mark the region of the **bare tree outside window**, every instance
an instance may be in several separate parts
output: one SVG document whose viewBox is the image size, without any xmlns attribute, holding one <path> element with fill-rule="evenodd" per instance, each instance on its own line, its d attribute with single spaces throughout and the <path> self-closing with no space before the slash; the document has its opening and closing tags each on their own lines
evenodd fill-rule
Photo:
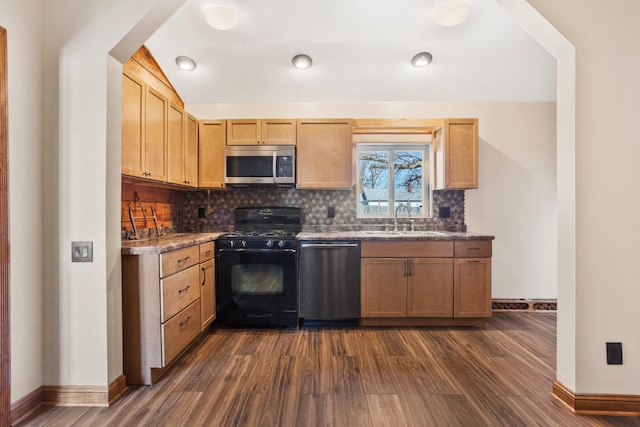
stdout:
<svg viewBox="0 0 640 427">
<path fill-rule="evenodd" d="M 390 217 L 394 215 L 396 208 L 402 204 L 409 207 L 413 216 L 427 216 L 430 212 L 430 204 L 431 194 L 429 186 L 429 175 L 428 150 L 426 145 L 414 146 L 391 145 L 358 145 L 358 217 Z M 403 215 L 407 215 L 407 211 L 403 209 Z"/>
</svg>

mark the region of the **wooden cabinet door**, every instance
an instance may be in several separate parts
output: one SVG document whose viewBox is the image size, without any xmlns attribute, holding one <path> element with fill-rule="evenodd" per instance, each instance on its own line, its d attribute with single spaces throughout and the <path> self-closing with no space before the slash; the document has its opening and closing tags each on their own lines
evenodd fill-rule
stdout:
<svg viewBox="0 0 640 427">
<path fill-rule="evenodd" d="M 143 81 L 135 77 L 123 73 L 122 102 L 122 174 L 140 177 L 145 176 L 145 156 L 144 107 L 145 85 Z"/>
<path fill-rule="evenodd" d="M 217 188 L 219 189 L 224 187 L 224 151 L 226 136 L 226 121 L 202 120 L 199 124 L 198 186 L 198 188 Z"/>
<path fill-rule="evenodd" d="M 145 121 L 146 169 L 147 177 L 156 180 L 165 181 L 167 177 L 166 167 L 167 168 L 166 154 L 167 150 L 167 123 L 168 101 L 161 93 L 147 86 L 145 94 Z"/>
<path fill-rule="evenodd" d="M 198 181 L 198 120 L 193 116 L 185 112 L 185 133 L 184 156 L 184 185 L 191 187 L 197 187 Z"/>
<path fill-rule="evenodd" d="M 454 317 L 491 317 L 491 258 L 460 258 L 455 260 L 454 265 Z"/>
<path fill-rule="evenodd" d="M 406 317 L 407 285 L 408 264 L 405 258 L 362 258 L 361 263 L 361 317 Z"/>
<path fill-rule="evenodd" d="M 227 121 L 227 134 L 226 145 L 255 145 L 261 143 L 261 124 L 259 120 L 247 119 L 235 119 Z"/>
<path fill-rule="evenodd" d="M 353 149 L 351 120 L 314 120 L 304 119 L 297 122 L 297 163 L 296 170 L 297 174 L 296 187 L 302 189 L 347 189 L 353 187 L 352 166 L 352 153 Z"/>
<path fill-rule="evenodd" d="M 215 296 L 214 259 L 211 259 L 200 264 L 200 278 L 201 290 L 200 294 L 201 302 L 201 332 L 215 320 L 216 309 Z"/>
<path fill-rule="evenodd" d="M 407 317 L 453 317 L 453 258 L 409 258 L 409 266 L 407 308 Z"/>
<path fill-rule="evenodd" d="M 262 143 L 266 145 L 296 145 L 296 120 L 282 119 L 263 119 L 261 122 L 262 129 L 261 138 Z"/>
<path fill-rule="evenodd" d="M 168 111 L 167 165 L 167 181 L 171 183 L 182 185 L 184 182 L 185 126 L 185 112 L 178 106 L 170 103 Z"/>
<path fill-rule="evenodd" d="M 444 139 L 445 149 L 445 179 L 444 188 L 451 189 L 471 189 L 478 188 L 478 119 L 446 119 Z"/>
</svg>

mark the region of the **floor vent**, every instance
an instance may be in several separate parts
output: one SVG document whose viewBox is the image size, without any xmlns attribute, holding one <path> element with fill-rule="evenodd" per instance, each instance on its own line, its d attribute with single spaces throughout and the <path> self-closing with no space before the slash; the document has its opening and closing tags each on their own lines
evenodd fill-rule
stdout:
<svg viewBox="0 0 640 427">
<path fill-rule="evenodd" d="M 557 311 L 557 301 L 550 299 L 541 300 L 533 299 L 535 300 L 515 299 L 494 299 L 492 302 L 492 310 L 495 311 Z"/>
</svg>

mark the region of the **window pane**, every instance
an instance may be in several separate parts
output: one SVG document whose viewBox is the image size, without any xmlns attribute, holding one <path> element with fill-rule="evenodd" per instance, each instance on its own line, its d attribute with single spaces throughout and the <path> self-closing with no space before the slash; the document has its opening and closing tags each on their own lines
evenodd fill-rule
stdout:
<svg viewBox="0 0 640 427">
<path fill-rule="evenodd" d="M 411 214 L 423 214 L 423 193 L 422 189 L 423 183 L 423 151 L 394 151 L 394 213 L 396 208 L 401 205 L 409 206 L 411 210 Z M 408 213 L 406 209 L 401 208 L 397 213 L 406 215 Z"/>
<path fill-rule="evenodd" d="M 359 208 L 361 214 L 373 215 L 388 214 L 389 188 L 388 189 L 389 177 L 389 152 L 381 150 L 365 150 L 359 152 L 359 181 L 361 190 Z"/>
</svg>

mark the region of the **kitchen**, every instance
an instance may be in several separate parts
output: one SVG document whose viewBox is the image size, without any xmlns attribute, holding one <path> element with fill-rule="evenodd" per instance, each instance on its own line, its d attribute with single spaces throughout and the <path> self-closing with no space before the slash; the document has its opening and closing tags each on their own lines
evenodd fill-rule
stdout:
<svg viewBox="0 0 640 427">
<path fill-rule="evenodd" d="M 107 300 L 107 295 L 111 295 L 112 286 L 107 286 L 108 292 L 103 289 L 97 292 L 94 288 L 70 285 L 76 283 L 111 283 L 120 273 L 111 276 L 110 272 L 114 269 L 113 260 L 117 260 L 117 256 L 113 257 L 113 251 L 107 251 L 109 255 L 107 265 L 102 261 L 90 265 L 69 267 L 63 265 L 59 269 L 50 267 L 58 264 L 57 255 L 47 252 L 43 253 L 47 273 L 47 277 L 51 276 L 53 289 L 57 289 L 56 293 L 60 292 L 61 307 L 48 306 L 45 310 L 47 319 L 45 328 L 46 332 L 45 336 L 37 334 L 30 338 L 18 332 L 13 335 L 22 339 L 14 343 L 14 350 L 19 355 L 29 355 L 29 357 L 13 357 L 13 367 L 19 372 L 25 372 L 24 366 L 37 365 L 37 360 L 42 354 L 43 345 L 47 353 L 60 355 L 45 364 L 44 370 L 46 374 L 44 378 L 38 376 L 38 370 L 25 370 L 33 373 L 33 377 L 20 374 L 14 385 L 16 389 L 12 390 L 13 399 L 17 399 L 25 395 L 42 384 L 90 384 L 103 385 L 109 382 L 104 377 L 106 372 L 116 372 L 118 361 L 112 361 L 112 355 L 105 359 L 105 355 L 109 353 L 106 348 L 106 335 L 94 335 L 96 330 L 104 329 L 90 320 L 100 311 L 93 308 L 104 307 Z M 505 168 L 481 168 L 481 173 L 487 173 L 486 177 L 480 176 L 481 189 L 488 178 L 494 179 L 497 183 L 495 194 L 488 199 L 486 194 L 476 196 L 473 191 L 469 191 L 466 197 L 467 210 L 471 205 L 482 206 L 479 211 L 485 213 L 468 218 L 467 226 L 473 229 L 485 229 L 489 232 L 498 234 L 499 227 L 506 227 L 506 232 L 512 232 L 520 238 L 523 229 L 529 228 L 531 232 L 527 233 L 526 237 L 537 237 L 536 232 L 542 232 L 547 229 L 541 221 L 548 216 L 539 217 L 532 212 L 539 212 L 537 204 L 520 203 L 516 204 L 508 204 L 500 203 L 500 195 L 507 191 L 515 196 L 511 198 L 518 201 L 520 197 L 532 195 L 525 190 L 522 195 L 517 189 L 526 188 L 522 182 L 513 181 L 513 178 L 529 172 L 528 166 L 524 167 L 519 165 L 531 165 L 531 161 L 544 163 L 546 172 L 541 179 L 546 180 L 550 176 L 554 176 L 554 166 L 542 161 L 540 141 L 555 140 L 554 126 L 555 120 L 555 112 L 543 113 L 534 106 L 522 106 L 522 116 L 514 117 L 515 111 L 506 105 L 486 105 L 484 110 L 480 112 L 467 110 L 457 111 L 462 109 L 460 105 L 432 106 L 427 105 L 405 106 L 397 104 L 388 106 L 399 109 L 398 116 L 410 116 L 414 114 L 420 117 L 440 117 L 463 116 L 478 117 L 481 124 L 480 144 L 481 164 L 486 164 L 482 157 L 489 155 L 489 164 L 504 165 L 511 171 L 510 180 L 505 181 L 499 174 Z M 60 192 L 57 179 L 51 179 L 52 176 L 57 176 L 57 169 L 61 167 L 69 172 L 69 178 L 89 177 L 87 184 L 104 188 L 104 176 L 100 178 L 96 176 L 97 170 L 93 170 L 86 162 L 86 156 L 97 164 L 104 164 L 104 149 L 93 148 L 79 141 L 85 141 L 82 134 L 88 134 L 87 130 L 105 132 L 105 126 L 101 125 L 96 129 L 95 124 L 100 123 L 100 120 L 90 125 L 86 120 L 73 120 L 71 129 L 66 126 L 60 127 L 65 136 L 72 129 L 72 142 L 62 144 L 60 149 L 64 157 L 68 158 L 69 164 L 60 166 L 55 162 L 51 163 L 45 163 L 43 173 L 46 178 L 43 184 L 45 189 L 42 193 L 44 206 L 58 213 L 56 200 L 67 200 L 66 191 Z M 71 205 L 61 205 L 59 215 L 46 219 L 43 225 L 44 229 L 53 231 L 52 235 L 47 233 L 44 247 L 59 247 L 59 254 L 68 254 L 68 248 L 70 240 L 95 240 L 103 249 L 97 252 L 104 254 L 105 238 L 101 237 L 94 238 L 92 230 L 96 228 L 96 217 L 99 224 L 104 222 L 104 207 L 98 203 L 94 208 L 91 196 L 70 199 Z M 370 104 L 350 105 L 339 104 L 327 106 L 318 105 L 308 115 L 312 117 L 354 117 L 353 110 L 357 107 L 361 107 L 360 117 L 389 116 L 388 111 L 379 111 L 383 106 Z M 75 73 L 73 78 L 74 84 L 80 92 L 89 93 L 91 87 L 105 81 L 104 60 L 85 56 L 80 63 L 90 67 L 88 71 L 91 77 L 83 75 L 80 79 Z M 85 342 L 95 343 L 95 345 L 90 345 L 92 356 L 83 359 L 93 360 L 101 366 L 97 369 L 83 369 L 84 363 L 77 359 L 76 354 L 84 354 L 88 349 L 81 350 L 74 345 L 70 347 L 57 343 L 63 338 L 63 342 Z M 245 106 L 229 106 L 225 117 L 265 117 L 265 112 L 259 110 L 257 105 L 249 105 Z M 22 268 L 19 264 L 14 266 L 14 278 L 20 283 L 30 283 L 32 280 L 25 280 L 24 275 L 38 274 L 44 270 L 37 268 Z M 18 331 L 30 324 L 38 321 L 39 316 L 31 317 L 24 315 L 19 311 L 13 310 L 13 315 L 25 320 L 18 322 L 12 322 L 12 327 Z M 85 331 L 77 325 L 67 323 L 66 317 L 59 317 L 59 310 L 70 312 L 73 319 L 79 317 L 86 319 L 84 323 L 91 332 Z M 528 247 L 526 253 L 532 255 L 520 256 L 524 260 L 529 259 L 537 253 L 545 254 L 545 257 L 549 252 L 549 246 L 535 244 Z M 56 137 L 53 143 L 42 146 L 44 157 L 52 159 L 58 158 Z M 517 150 L 505 150 L 508 146 L 509 141 L 516 141 L 516 137 L 532 151 L 531 155 Z M 64 244 L 58 243 L 55 230 L 59 229 L 58 224 L 74 224 L 70 230 L 76 230 L 67 236 L 67 231 L 63 232 L 64 237 L 60 238 Z M 42 42 L 49 47 L 48 51 L 54 55 L 58 51 L 58 45 L 61 41 L 54 38 L 48 38 Z M 584 125 L 582 121 L 578 124 L 584 135 L 593 135 L 594 139 L 598 133 L 593 120 L 594 125 Z M 46 76 L 46 94 L 51 93 L 52 88 L 57 87 L 57 79 L 55 74 Z M 113 216 L 116 220 L 115 228 L 119 229 L 120 218 L 119 197 L 116 193 L 115 201 L 109 202 L 117 208 Z M 496 226 L 479 227 L 468 221 L 480 221 L 477 219 L 485 217 L 495 222 Z M 93 106 L 88 109 L 81 107 L 73 110 L 91 112 L 96 107 L 94 99 L 84 97 L 82 105 Z M 89 217 L 93 218 L 91 224 L 87 224 L 81 217 L 76 218 L 76 214 L 70 214 L 75 211 L 80 212 L 88 211 L 92 213 Z M 48 111 L 57 111 L 57 95 L 44 103 Z M 555 10 L 551 7 L 551 12 L 544 10 L 545 16 L 555 21 L 554 24 L 563 25 L 561 20 L 555 14 Z M 47 10 L 47 15 L 52 17 L 54 22 L 67 22 L 69 17 L 64 18 L 54 11 Z M 286 117 L 296 117 L 300 115 L 298 110 L 286 111 L 278 110 L 277 116 Z M 45 135 L 56 135 L 57 126 L 51 126 L 51 120 L 47 119 L 44 123 L 47 128 Z M 12 296 L 20 301 L 29 288 L 15 288 Z M 49 69 L 56 70 L 57 58 L 46 56 L 42 59 L 50 65 Z M 505 211 L 509 206 L 519 214 L 513 216 L 514 220 L 506 221 L 507 217 L 503 216 Z M 70 371 L 66 370 L 59 371 L 57 367 L 60 363 L 67 366 L 66 360 L 77 367 Z M 49 328 L 57 323 L 52 321 L 59 318 L 66 326 L 59 331 Z M 119 182 L 119 167 L 112 167 L 109 173 L 113 175 L 108 181 L 115 177 Z M 13 243 L 13 250 L 20 254 L 22 247 L 19 238 Z M 119 246 L 120 234 L 112 232 L 109 238 L 115 241 L 114 245 Z M 129 29 L 134 25 L 125 19 L 114 28 L 122 30 L 121 26 L 130 25 Z M 510 274 L 507 278 L 507 282 L 519 282 L 518 275 Z M 584 43 L 580 35 L 572 35 L 572 41 L 579 44 Z M 623 132 L 616 140 L 625 140 L 624 130 L 620 129 L 613 129 L 614 132 Z M 56 29 L 45 23 L 45 33 L 49 34 Z M 611 103 L 604 103 L 610 107 L 589 107 L 590 112 L 594 109 L 601 112 L 603 108 L 610 108 Z M 485 204 L 474 203 L 474 199 L 481 197 L 489 202 Z M 633 394 L 633 386 L 628 388 L 621 388 L 620 392 Z M 25 99 L 34 99 L 34 94 L 27 91 Z M 498 141 L 506 141 L 499 149 L 494 149 Z M 610 168 L 618 173 L 622 174 L 625 168 Z M 140 18 L 140 14 L 133 13 L 127 19 L 134 20 L 136 16 Z M 32 181 L 37 177 L 24 176 L 23 180 Z M 37 206 L 41 206 L 39 199 L 34 200 L 28 199 Z M 538 196 L 547 195 L 545 191 L 534 191 Z M 82 13 L 86 10 L 80 9 L 77 16 L 87 17 Z M 36 276 L 32 282 L 36 284 L 42 282 Z M 21 129 L 20 124 L 14 124 L 12 129 Z M 28 348 L 36 350 L 22 351 L 27 342 Z M 96 194 L 93 187 L 86 195 Z M 14 227 L 20 227 L 20 221 L 14 221 Z M 14 173 L 20 173 L 20 168 L 13 168 Z M 17 200 L 14 205 L 19 207 L 23 204 Z M 74 339 L 69 341 L 65 338 L 78 337 L 80 341 Z M 48 300 L 52 295 L 47 289 L 46 293 Z M 505 297 L 519 297 L 519 295 L 507 295 L 503 293 Z M 632 202 L 623 200 L 623 207 Z M 521 135 L 521 130 L 528 130 L 525 136 Z M 91 372 L 102 373 L 95 378 Z M 602 227 L 611 228 L 611 224 L 603 224 Z M 19 179 L 13 179 L 13 183 L 23 182 Z M 101 302 L 96 300 L 98 295 L 102 295 Z M 64 110 L 61 117 L 69 117 Z M 584 93 L 585 88 L 579 87 L 580 93 Z M 64 79 L 67 71 L 65 71 L 60 75 Z M 588 136 L 586 141 L 592 141 L 592 136 Z M 518 159 L 517 164 L 512 163 L 512 159 Z M 102 214 L 93 214 L 99 209 Z M 104 40 L 109 43 L 116 44 L 111 40 Z M 580 66 L 591 66 L 592 64 L 581 64 Z M 532 225 L 537 227 L 534 232 L 531 228 Z M 40 188 L 40 184 L 36 183 L 35 188 Z M 620 111 L 616 107 L 610 111 Z M 589 227 L 589 231 L 599 229 Z M 607 380 L 602 379 L 602 383 L 607 384 Z M 42 150 L 36 147 L 35 153 Z M 541 136 L 540 131 L 548 133 Z M 37 296 L 43 291 L 33 293 Z M 113 377 L 110 373 L 107 378 L 112 379 Z M 33 45 L 37 52 L 37 43 Z M 29 52 L 29 49 L 21 49 L 25 52 Z M 203 105 L 203 109 L 212 108 Z M 76 113 L 70 112 L 74 118 Z M 99 225 L 97 229 L 105 229 Z M 40 139 L 34 137 L 34 142 Z M 491 145 L 485 142 L 491 140 Z M 601 387 L 603 391 L 609 388 Z M 26 235 L 33 235 L 28 231 Z M 112 364 L 113 368 L 106 368 Z M 602 137 L 596 140 L 603 141 Z M 589 17 L 585 20 L 589 23 Z M 617 68 L 615 72 L 621 72 Z M 39 117 L 38 113 L 33 117 Z M 26 142 L 30 138 L 24 138 Z M 31 145 L 25 144 L 25 148 Z M 579 179 L 585 179 L 581 175 Z M 556 196 L 550 196 L 552 200 Z M 25 209 L 25 213 L 31 211 Z M 590 263 L 595 267 L 596 263 Z M 626 298 L 627 301 L 634 298 Z M 601 319 L 600 314 L 596 318 Z M 29 218 L 24 216 L 25 221 Z M 602 347 L 599 343 L 597 348 Z M 536 164 L 538 170 L 540 165 Z M 36 266 L 41 264 L 35 262 Z M 78 43 L 79 38 L 74 42 Z M 619 282 L 624 283 L 625 279 Z M 603 25 L 600 21 L 598 25 Z M 205 117 L 210 115 L 200 115 Z M 65 225 L 64 230 L 68 230 Z M 496 251 L 498 250 L 496 241 Z M 29 259 L 25 255 L 24 259 Z M 620 309 L 615 311 L 620 313 Z M 106 313 L 103 318 L 107 318 Z M 595 389 L 599 389 L 596 384 Z M 36 111 L 35 107 L 32 112 Z M 22 340 L 26 340 L 23 344 Z"/>
</svg>

